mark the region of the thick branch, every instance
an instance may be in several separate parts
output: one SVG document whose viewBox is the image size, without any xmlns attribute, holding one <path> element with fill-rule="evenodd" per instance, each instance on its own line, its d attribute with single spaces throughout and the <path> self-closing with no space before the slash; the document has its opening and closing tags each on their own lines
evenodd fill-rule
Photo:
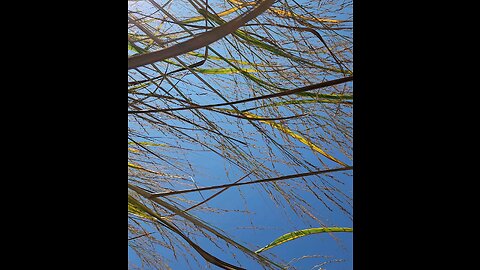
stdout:
<svg viewBox="0 0 480 270">
<path fill-rule="evenodd" d="M 206 46 L 232 33 L 236 30 L 268 9 L 276 0 L 264 0 L 264 1 L 247 13 L 236 18 L 223 25 L 216 27 L 209 31 L 201 34 L 187 41 L 179 43 L 165 49 L 149 53 L 133 56 L 128 59 L 128 70 L 160 61 L 186 53 Z"/>
</svg>

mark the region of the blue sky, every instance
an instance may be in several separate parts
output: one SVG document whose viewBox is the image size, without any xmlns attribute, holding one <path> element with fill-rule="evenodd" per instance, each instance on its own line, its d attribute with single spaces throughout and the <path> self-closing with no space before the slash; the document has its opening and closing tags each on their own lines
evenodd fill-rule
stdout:
<svg viewBox="0 0 480 270">
<path fill-rule="evenodd" d="M 259 186 L 244 186 L 237 188 L 232 188 L 207 203 L 209 207 L 224 209 L 228 212 L 216 213 L 193 211 L 191 213 L 228 233 L 232 238 L 254 250 L 267 244 L 281 235 L 295 230 L 321 226 L 311 219 L 302 220 L 295 215 L 290 208 L 276 205 Z M 353 269 L 353 233 L 337 233 L 332 236 L 327 234 L 318 234 L 297 239 L 266 251 L 267 254 L 272 253 L 281 261 L 287 262 L 306 256 L 312 256 L 303 259 L 293 264 L 297 269 L 328 269 L 332 270 Z M 188 159 L 193 168 L 191 175 L 199 186 L 209 186 L 231 182 L 241 177 L 244 173 L 234 166 L 227 163 L 216 155 L 209 152 L 193 151 L 188 153 Z M 330 205 L 334 211 L 329 211 L 323 204 L 310 193 L 299 189 L 297 194 L 311 204 L 315 214 L 326 226 L 352 227 L 352 221 L 334 206 Z M 353 178 L 342 173 L 334 173 L 343 184 L 337 183 L 326 177 L 321 178 L 339 188 L 349 196 L 353 196 Z M 237 264 L 231 253 L 223 253 L 207 240 L 197 237 L 197 243 L 209 252 L 230 263 Z M 318 159 L 325 160 L 317 155 L 310 149 L 298 143 L 299 154 L 304 159 L 316 165 L 320 165 Z M 159 248 L 159 252 L 170 262 L 171 269 L 187 269 L 183 260 L 176 261 L 171 252 Z M 237 251 L 235 255 L 242 266 L 248 269 L 261 269 L 257 264 Z M 291 174 L 302 170 L 279 164 L 275 164 L 276 171 L 284 175 Z M 207 97 L 198 96 L 195 101 L 201 104 L 215 103 Z M 129 248 L 129 261 L 135 264 L 141 264 Z M 190 199 L 201 200 L 199 193 L 187 194 Z M 321 183 L 318 177 L 313 176 L 304 178 L 308 181 Z M 285 180 L 290 184 L 301 183 L 301 179 Z M 206 198 L 215 192 L 209 191 L 201 194 Z M 200 269 L 208 269 L 208 264 L 199 257 L 205 268 Z M 341 262 L 332 262 L 324 265 L 322 264 L 334 260 L 345 260 Z M 330 152 L 334 156 L 343 156 L 338 152 Z M 192 145 L 181 145 L 187 148 L 196 148 Z M 255 231 L 251 229 L 253 220 L 256 227 Z M 235 210 L 248 210 L 249 214 Z M 253 180 L 258 178 L 252 177 L 248 180 Z M 217 269 L 214 265 L 210 269 Z"/>
<path fill-rule="evenodd" d="M 313 222 L 308 226 L 293 214 L 290 209 L 276 206 L 271 199 L 266 197 L 259 187 L 249 186 L 245 186 L 237 188 L 233 188 L 225 192 L 208 203 L 209 207 L 217 207 L 228 210 L 245 209 L 245 202 L 248 202 L 248 210 L 251 214 L 228 212 L 220 214 L 212 214 L 195 211 L 191 213 L 227 232 L 234 239 L 244 244 L 251 244 L 253 250 L 267 244 L 276 238 L 293 230 L 304 229 L 310 227 L 321 227 Z M 325 234 L 312 235 L 294 240 L 268 250 L 286 262 L 305 256 L 319 256 L 303 259 L 294 264 L 298 269 L 320 269 L 314 267 L 328 261 L 337 260 L 343 260 L 339 262 L 333 262 L 322 266 L 323 269 L 339 270 L 353 268 L 353 250 L 352 233 L 337 233 L 332 236 Z M 213 185 L 225 182 L 224 162 L 210 153 L 193 153 L 192 163 L 201 174 L 195 179 L 200 186 Z M 312 203 L 316 209 L 316 213 L 328 226 L 352 227 L 352 221 L 339 211 L 329 211 L 308 192 L 298 193 L 303 198 Z M 241 255 L 241 251 L 235 253 L 244 268 L 251 269 L 259 269 L 257 264 Z M 346 184 L 342 186 L 342 191 L 353 194 L 353 178 L 346 176 L 338 178 Z M 163 251 L 163 255 L 170 256 L 172 269 L 187 269 L 183 261 L 176 262 L 170 252 Z M 214 255 L 216 250 L 209 241 L 200 241 L 196 242 Z M 218 256 L 228 262 L 233 263 L 232 256 L 227 253 L 218 253 Z M 305 158 L 312 160 L 316 159 L 310 151 L 304 151 Z M 250 221 L 253 220 L 257 229 L 252 231 Z M 206 198 L 214 192 L 204 192 L 203 194 Z M 229 173 L 233 175 L 240 172 L 230 169 Z M 193 194 L 191 198 L 201 199 L 198 194 Z M 316 177 L 306 177 L 315 181 Z M 240 189 L 243 197 L 238 194 Z"/>
</svg>

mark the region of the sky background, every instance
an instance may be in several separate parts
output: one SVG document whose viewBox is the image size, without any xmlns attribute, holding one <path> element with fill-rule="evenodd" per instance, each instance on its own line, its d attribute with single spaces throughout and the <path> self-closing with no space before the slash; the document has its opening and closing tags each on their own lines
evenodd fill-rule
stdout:
<svg viewBox="0 0 480 270">
<path fill-rule="evenodd" d="M 228 190 L 208 203 L 209 206 L 230 210 L 245 209 L 245 201 L 248 201 L 248 210 L 252 213 L 247 215 L 237 212 L 215 213 L 211 214 L 197 211 L 191 213 L 227 232 L 229 236 L 243 244 L 250 244 L 253 250 L 266 245 L 278 237 L 295 229 L 303 229 L 307 228 L 302 220 L 297 217 L 289 208 L 280 208 L 270 199 L 265 196 L 258 187 L 250 186 L 244 186 Z M 283 260 L 288 261 L 308 255 L 321 256 L 314 258 L 307 258 L 292 264 L 298 269 L 328 269 L 332 270 L 353 269 L 353 233 L 336 233 L 332 235 L 324 234 L 314 234 L 291 241 L 271 249 L 265 252 L 271 252 Z M 212 185 L 225 183 L 225 173 L 224 169 L 225 163 L 215 155 L 206 152 L 198 153 L 194 152 L 191 160 L 197 171 L 202 172 L 195 176 L 197 184 L 208 183 Z M 311 193 L 299 192 L 300 196 L 315 206 L 319 218 L 330 226 L 353 227 L 352 221 L 337 209 L 330 211 L 319 201 L 315 199 Z M 344 182 L 342 190 L 352 196 L 353 192 L 353 178 L 336 172 L 337 175 L 343 175 L 338 179 Z M 167 250 L 161 250 L 163 256 L 171 259 L 171 269 L 188 269 L 182 261 L 178 262 L 174 260 L 171 252 Z M 238 259 L 246 269 L 259 269 L 259 265 L 237 252 Z M 210 248 L 212 244 L 208 241 L 197 241 L 198 244 L 210 252 L 215 249 Z M 230 263 L 234 262 L 229 253 L 219 253 L 219 257 Z M 129 258 L 133 264 L 141 264 L 129 248 Z M 306 159 L 315 161 L 316 157 L 308 150 L 303 152 Z M 333 260 L 343 260 L 323 265 L 319 268 L 314 266 Z M 238 170 L 230 169 L 229 173 L 241 175 Z M 207 197 L 215 192 L 207 191 L 202 194 Z M 257 229 L 252 230 L 251 220 L 254 220 Z M 290 173 L 288 169 L 284 169 L 286 175 Z M 311 227 L 321 227 L 313 223 Z M 204 269 L 209 269 L 206 262 Z M 196 194 L 197 199 L 201 200 L 200 196 Z M 214 265 L 210 269 L 217 269 Z M 244 197 L 240 196 L 239 189 Z"/>
<path fill-rule="evenodd" d="M 305 229 L 311 227 L 320 227 L 319 223 L 307 222 L 297 217 L 290 208 L 277 206 L 262 190 L 259 186 L 243 186 L 236 188 L 232 188 L 207 203 L 208 206 L 229 210 L 228 212 L 216 213 L 194 211 L 190 213 L 228 233 L 228 236 L 254 250 L 264 246 L 283 234 L 296 230 Z M 294 240 L 268 250 L 265 254 L 273 253 L 283 261 L 287 262 L 305 256 L 318 256 L 299 260 L 292 265 L 299 269 L 318 269 L 341 270 L 353 269 L 353 233 L 336 233 L 331 235 L 325 234 L 315 234 Z M 188 159 L 194 170 L 191 176 L 199 186 L 209 186 L 231 182 L 243 176 L 243 172 L 228 164 L 218 156 L 209 152 L 193 151 L 188 153 Z M 353 227 L 352 221 L 343 213 L 336 208 L 330 211 L 310 193 L 299 190 L 298 195 L 314 205 L 316 216 L 329 226 L 348 227 Z M 196 241 L 201 247 L 229 263 L 237 264 L 230 253 L 220 253 L 210 242 L 199 237 Z M 342 183 L 330 182 L 353 198 L 353 180 L 351 176 L 338 172 L 334 173 Z M 171 268 L 176 270 L 188 269 L 182 260 L 176 261 L 171 251 L 164 249 L 158 249 L 159 253 L 168 260 Z M 247 269 L 262 269 L 252 260 L 247 258 L 240 252 L 235 252 L 236 258 Z M 300 144 L 302 158 L 317 165 L 319 157 L 309 149 Z M 277 165 L 275 169 L 284 175 L 296 173 L 293 169 L 286 166 Z M 140 262 L 129 247 L 128 254 L 129 262 L 141 266 Z M 199 258 L 204 269 L 218 269 Z M 202 100 L 200 95 L 196 101 L 201 104 L 214 103 L 210 99 Z M 202 197 L 197 193 L 187 195 L 192 199 L 200 201 Z M 206 191 L 201 194 L 205 197 L 212 195 L 216 191 Z M 244 210 L 247 203 L 249 214 L 242 212 L 234 211 L 239 209 Z M 318 180 L 315 176 L 305 178 L 314 181 Z M 334 156 L 343 156 L 337 152 L 330 152 Z M 298 179 L 286 180 L 294 183 L 302 180 Z M 256 229 L 251 229 L 253 219 Z M 324 263 L 341 259 L 339 262 Z M 229 180 L 225 179 L 228 170 Z M 195 146 L 182 145 L 187 148 Z"/>
</svg>

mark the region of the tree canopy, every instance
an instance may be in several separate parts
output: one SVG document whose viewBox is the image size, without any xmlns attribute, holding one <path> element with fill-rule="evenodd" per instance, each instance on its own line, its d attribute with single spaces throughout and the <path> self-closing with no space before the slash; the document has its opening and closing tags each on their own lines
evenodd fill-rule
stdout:
<svg viewBox="0 0 480 270">
<path fill-rule="evenodd" d="M 353 104 L 353 70 L 352 1 L 332 0 L 323 1 L 277 0 L 250 1 L 238 0 L 146 0 L 128 2 L 128 246 L 141 260 L 145 269 L 171 269 L 161 250 L 170 250 L 177 260 L 184 261 L 186 268 L 198 269 L 206 264 L 226 269 L 244 269 L 238 253 L 266 269 L 295 269 L 293 265 L 275 256 L 273 247 L 303 236 L 325 233 L 333 237 L 337 233 L 353 231 L 348 225 L 332 224 L 318 216 L 319 211 L 339 212 L 349 220 L 353 220 L 352 191 L 344 186 L 345 179 L 352 180 L 353 140 L 352 112 Z M 303 220 L 305 227 L 300 230 L 291 228 L 290 232 L 261 246 L 251 246 L 248 239 L 235 239 L 212 222 L 209 217 L 233 210 L 222 208 L 217 199 L 234 190 L 241 201 L 245 187 L 254 188 L 278 207 L 287 209 Z M 248 211 L 249 200 L 242 200 L 235 211 Z M 223 165 L 206 172 L 204 164 L 216 161 Z M 257 217 L 250 220 L 254 230 Z"/>
</svg>

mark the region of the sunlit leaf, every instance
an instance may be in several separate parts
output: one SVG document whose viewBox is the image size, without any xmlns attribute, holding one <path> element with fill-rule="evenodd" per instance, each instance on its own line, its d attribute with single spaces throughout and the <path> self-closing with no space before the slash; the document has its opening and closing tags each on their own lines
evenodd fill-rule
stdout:
<svg viewBox="0 0 480 270">
<path fill-rule="evenodd" d="M 285 234 L 279 237 L 264 247 L 254 252 L 259 253 L 274 247 L 282 244 L 286 242 L 294 240 L 298 238 L 314 234 L 325 233 L 351 232 L 353 232 L 353 228 L 341 227 L 323 227 L 319 228 L 313 228 L 295 231 L 290 233 Z"/>
</svg>

